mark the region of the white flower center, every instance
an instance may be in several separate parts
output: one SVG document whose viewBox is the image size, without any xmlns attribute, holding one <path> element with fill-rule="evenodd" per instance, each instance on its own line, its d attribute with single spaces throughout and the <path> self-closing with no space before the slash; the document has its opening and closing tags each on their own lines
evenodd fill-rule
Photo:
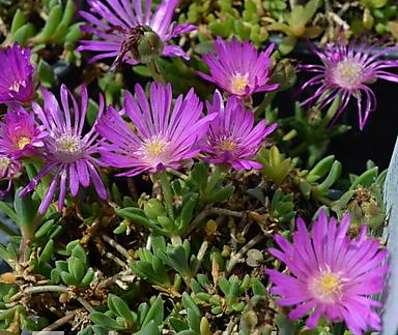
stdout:
<svg viewBox="0 0 398 335">
<path fill-rule="evenodd" d="M 325 271 L 320 274 L 320 276 L 316 278 L 311 282 L 309 287 L 311 292 L 314 294 L 314 297 L 324 303 L 329 303 L 327 304 L 335 303 L 339 298 L 342 292 L 343 283 L 341 277 L 337 274 L 330 271 Z"/>
<path fill-rule="evenodd" d="M 247 87 L 249 82 L 248 77 L 249 77 L 248 73 L 244 74 L 242 74 L 238 73 L 234 75 L 231 80 L 230 89 L 233 94 L 243 94 L 245 91 L 246 87 Z"/>
<path fill-rule="evenodd" d="M 362 83 L 363 79 L 363 69 L 361 65 L 356 60 L 350 59 L 346 59 L 346 60 L 339 62 L 336 66 L 333 72 L 333 79 L 335 83 L 339 86 L 343 88 L 350 89 L 354 89 L 358 87 Z"/>
<path fill-rule="evenodd" d="M 83 150 L 81 141 L 80 137 L 72 135 L 63 135 L 55 140 L 56 155 L 59 160 L 66 162 L 70 162 L 75 160 L 80 157 Z"/>
<path fill-rule="evenodd" d="M 26 85 L 26 81 L 24 80 L 18 80 L 20 81 L 15 81 L 9 86 L 9 90 L 14 92 L 17 93 L 18 93 L 22 85 L 22 87 L 25 87 Z"/>
<path fill-rule="evenodd" d="M 145 161 L 151 164 L 154 164 L 167 161 L 169 156 L 169 142 L 161 138 L 156 137 L 147 141 L 143 146 L 141 150 L 140 150 Z"/>
</svg>

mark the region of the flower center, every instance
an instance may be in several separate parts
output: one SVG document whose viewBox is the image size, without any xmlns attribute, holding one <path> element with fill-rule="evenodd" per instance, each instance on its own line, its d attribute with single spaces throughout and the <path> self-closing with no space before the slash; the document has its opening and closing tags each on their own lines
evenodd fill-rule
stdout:
<svg viewBox="0 0 398 335">
<path fill-rule="evenodd" d="M 231 80 L 231 92 L 235 94 L 242 94 L 244 93 L 249 81 L 248 78 L 248 74 L 242 74 L 238 73 L 234 75 Z"/>
<path fill-rule="evenodd" d="M 221 141 L 218 146 L 217 146 L 219 150 L 224 151 L 230 152 L 234 151 L 237 147 L 237 146 L 236 142 L 230 139 L 225 139 Z"/>
<path fill-rule="evenodd" d="M 64 135 L 55 140 L 56 153 L 59 159 L 63 161 L 68 162 L 72 161 L 78 158 L 78 157 L 82 152 L 83 148 L 82 147 L 81 139 L 79 137 L 72 135 Z"/>
<path fill-rule="evenodd" d="M 314 293 L 315 297 L 324 303 L 335 303 L 339 297 L 341 293 L 342 289 L 342 281 L 339 275 L 336 274 L 329 271 L 324 272 L 310 284 L 310 290 Z"/>
<path fill-rule="evenodd" d="M 26 136 L 22 136 L 18 139 L 17 146 L 20 150 L 21 150 L 25 148 L 25 146 L 26 146 L 31 143 L 31 138 Z"/>
<path fill-rule="evenodd" d="M 18 93 L 22 85 L 23 88 L 24 86 L 25 88 L 26 84 L 25 80 L 18 80 L 20 81 L 16 81 L 12 82 L 13 83 L 9 86 L 9 90 L 11 91 L 15 91 L 13 92 Z"/>
<path fill-rule="evenodd" d="M 145 143 L 142 149 L 142 151 L 144 158 L 148 163 L 155 164 L 158 162 L 163 162 L 167 159 L 169 147 L 169 143 L 163 139 L 159 138 L 154 138 Z"/>
<path fill-rule="evenodd" d="M 363 75 L 363 69 L 361 65 L 356 61 L 351 59 L 347 59 L 337 64 L 333 74 L 334 80 L 336 84 L 344 88 L 349 89 L 353 89 L 362 83 Z"/>
<path fill-rule="evenodd" d="M 154 157 L 158 156 L 162 153 L 165 152 L 165 147 L 167 146 L 163 143 L 159 142 L 153 142 L 155 143 L 150 143 L 146 145 L 146 151 L 148 155 L 148 156 L 152 156 Z"/>
</svg>

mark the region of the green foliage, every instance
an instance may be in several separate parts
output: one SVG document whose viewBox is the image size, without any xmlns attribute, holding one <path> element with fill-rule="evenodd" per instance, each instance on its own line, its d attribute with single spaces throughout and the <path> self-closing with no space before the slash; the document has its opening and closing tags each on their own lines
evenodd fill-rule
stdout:
<svg viewBox="0 0 398 335">
<path fill-rule="evenodd" d="M 339 105 L 338 99 L 330 106 L 326 114 L 322 115 L 320 111 L 315 107 L 306 111 L 296 103 L 294 115 L 280 120 L 279 123 L 280 127 L 286 131 L 283 137 L 283 143 L 287 146 L 292 157 L 303 154 L 307 155 L 307 167 L 313 166 L 324 154 L 331 140 L 332 139 L 348 131 L 351 127 L 341 124 L 331 127 L 330 123 L 334 116 Z M 277 118 L 274 114 L 273 118 Z"/>
<path fill-rule="evenodd" d="M 69 243 L 66 247 L 66 254 L 70 257 L 65 261 L 60 260 L 55 262 L 55 267 L 51 272 L 51 281 L 54 283 L 63 283 L 69 286 L 73 286 L 81 288 L 87 288 L 90 284 L 94 277 L 94 270 L 89 266 L 88 262 L 88 258 L 86 252 L 79 243 L 80 242 L 76 240 Z"/>
<path fill-rule="evenodd" d="M 331 192 L 331 188 L 338 180 L 342 172 L 342 166 L 340 162 L 335 160 L 335 156 L 331 155 L 324 158 L 320 161 L 309 171 L 303 171 L 296 177 L 295 181 L 304 197 L 308 199 L 311 197 L 323 203 L 329 203 L 329 200 Z"/>
<path fill-rule="evenodd" d="M 279 21 L 283 20 L 287 12 L 288 8 L 288 0 L 266 0 L 262 2 L 265 10 L 270 13 L 271 17 Z"/>
<path fill-rule="evenodd" d="M 201 274 L 192 280 L 193 301 L 200 306 L 209 306 L 211 313 L 215 315 L 239 313 L 243 312 L 247 304 L 257 305 L 262 303 L 267 294 L 266 289 L 258 278 L 251 278 L 248 274 L 241 279 L 235 275 L 231 275 L 228 279 L 223 277 L 219 280 L 216 288 L 211 284 L 207 276 Z M 251 293 L 251 299 L 246 298 L 247 293 Z"/>
<path fill-rule="evenodd" d="M 74 50 L 77 42 L 81 37 L 80 27 L 82 23 L 74 21 L 77 11 L 74 0 L 68 0 L 64 2 L 58 1 L 50 1 L 43 6 L 39 14 L 42 18 L 43 22 L 31 22 L 29 17 L 20 6 L 16 11 L 12 19 L 11 28 L 6 40 L 9 42 L 17 42 L 24 46 L 33 45 L 37 51 L 44 48 L 48 45 L 55 45 L 62 46 L 67 52 L 67 57 L 71 60 L 76 60 L 77 54 Z M 43 77 L 49 88 L 53 83 L 48 83 L 48 74 Z"/>
<path fill-rule="evenodd" d="M 151 250 L 142 248 L 137 251 L 137 255 L 140 259 L 131 263 L 131 269 L 142 278 L 153 284 L 166 288 L 174 287 L 176 289 L 180 288 L 179 287 L 181 277 L 188 285 L 198 269 L 200 262 L 196 256 L 191 253 L 191 244 L 185 239 L 181 245 L 176 245 L 166 244 L 165 239 L 159 236 L 153 236 L 150 238 L 151 244 Z M 175 278 L 170 278 L 169 273 L 172 269 L 176 274 Z"/>
<path fill-rule="evenodd" d="M 380 233 L 384 225 L 385 219 L 385 212 L 383 200 L 383 188 L 387 170 L 379 172 L 379 168 L 369 161 L 367 165 L 367 170 L 360 175 L 350 175 L 350 186 L 346 192 L 337 200 L 333 203 L 332 208 L 341 216 L 347 207 L 352 216 L 353 225 L 368 224 L 373 233 Z"/>
<path fill-rule="evenodd" d="M 184 180 L 177 180 L 171 183 L 171 197 L 181 199 L 180 205 L 173 209 L 173 214 L 166 209 L 174 204 L 169 204 L 166 196 L 162 201 L 155 199 L 151 199 L 143 203 L 143 209 L 134 207 L 119 208 L 115 212 L 121 217 L 144 226 L 156 233 L 170 237 L 183 235 L 190 230 L 198 208 L 202 208 L 207 205 L 222 202 L 230 198 L 233 193 L 235 188 L 232 184 L 223 185 L 225 174 L 219 168 L 209 172 L 209 166 L 204 163 L 199 163 L 194 168 L 188 178 Z"/>
<path fill-rule="evenodd" d="M 321 0 L 310 0 L 304 5 L 296 5 L 292 8 L 290 13 L 286 17 L 286 23 L 276 22 L 271 24 L 268 28 L 268 30 L 281 32 L 286 34 L 279 46 L 280 51 L 284 54 L 290 53 L 294 48 L 298 38 L 315 38 L 321 33 L 321 29 L 317 26 L 309 25 L 315 14 L 322 2 Z"/>
<path fill-rule="evenodd" d="M 131 311 L 127 303 L 118 296 L 110 294 L 107 301 L 107 312 L 98 312 L 96 311 L 91 314 L 91 319 L 94 324 L 91 328 L 94 332 L 96 334 L 108 333 L 110 331 L 130 331 L 131 334 L 138 335 L 160 335 L 164 317 L 164 303 L 160 296 L 151 298 L 150 304 L 143 303 L 138 306 L 137 312 Z"/>
<path fill-rule="evenodd" d="M 293 160 L 289 158 L 285 158 L 285 155 L 281 154 L 279 150 L 275 145 L 269 149 L 264 148 L 258 153 L 257 160 L 263 165 L 263 169 L 261 171 L 264 177 L 279 185 L 282 184 L 292 170 L 294 166 Z"/>
<path fill-rule="evenodd" d="M 250 40 L 259 45 L 268 39 L 268 31 L 262 26 L 261 19 L 261 15 L 263 11 L 261 2 L 250 0 L 246 0 L 242 1 L 242 8 L 240 12 L 232 0 L 217 0 L 213 2 L 204 0 L 195 0 L 190 5 L 186 16 L 181 16 L 181 20 L 186 20 L 194 23 L 198 23 L 205 19 L 208 23 L 209 32 L 215 36 L 227 37 L 234 36 L 242 40 Z M 206 37 L 202 34 L 202 38 Z"/>
</svg>

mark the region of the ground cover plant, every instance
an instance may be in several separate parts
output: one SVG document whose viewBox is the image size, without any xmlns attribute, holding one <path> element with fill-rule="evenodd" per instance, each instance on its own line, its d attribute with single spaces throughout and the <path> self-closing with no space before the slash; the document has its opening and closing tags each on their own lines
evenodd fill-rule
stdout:
<svg viewBox="0 0 398 335">
<path fill-rule="evenodd" d="M 11 334 L 43 330 L 83 335 L 97 334 L 184 335 L 237 334 L 241 335 L 294 334 L 339 335 L 377 333 L 382 329 L 383 295 L 391 269 L 383 233 L 389 219 L 382 201 L 386 170 L 369 159 L 359 172 L 348 169 L 363 150 L 344 163 L 338 159 L 342 147 L 334 151 L 336 141 L 355 133 L 366 140 L 366 129 L 382 115 L 378 103 L 385 98 L 375 86 L 381 82 L 398 90 L 398 5 L 388 0 L 335 1 L 235 0 L 24 0 L 0 0 L 0 259 L 0 333 Z M 380 148 L 381 155 L 389 156 L 389 148 Z M 373 154 L 365 148 L 366 158 Z"/>
</svg>

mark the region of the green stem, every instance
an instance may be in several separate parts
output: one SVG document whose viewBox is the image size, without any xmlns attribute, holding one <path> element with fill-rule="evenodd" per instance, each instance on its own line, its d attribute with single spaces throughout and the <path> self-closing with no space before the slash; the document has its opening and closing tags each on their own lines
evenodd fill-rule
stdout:
<svg viewBox="0 0 398 335">
<path fill-rule="evenodd" d="M 257 115 L 258 115 L 263 112 L 265 113 L 266 109 L 272 102 L 276 94 L 275 92 L 270 92 L 272 93 L 265 94 L 263 99 L 259 106 L 257 107 L 255 111 Z"/>
<path fill-rule="evenodd" d="M 167 212 L 170 219 L 174 221 L 175 216 L 174 218 L 173 199 L 173 194 L 170 182 L 170 180 L 166 171 L 163 171 L 158 174 L 158 179 L 160 183 L 162 190 L 165 203 Z"/>
<path fill-rule="evenodd" d="M 25 290 L 18 293 L 11 297 L 10 300 L 11 302 L 16 301 L 23 297 L 24 295 L 28 295 L 37 294 L 48 292 L 67 293 L 71 293 L 72 291 L 67 287 L 60 285 L 45 285 L 43 286 L 35 286 L 26 288 Z M 80 302 L 90 313 L 94 311 L 93 307 L 84 299 L 80 297 L 77 297 L 76 300 Z"/>
<path fill-rule="evenodd" d="M 340 106 L 341 99 L 338 95 L 334 100 L 332 104 L 329 108 L 324 118 L 321 123 L 322 127 L 327 127 L 335 116 L 338 110 L 339 105 Z"/>
<path fill-rule="evenodd" d="M 149 70 L 154 80 L 160 82 L 166 82 L 166 81 L 162 74 L 160 70 L 160 68 L 156 60 L 153 60 L 147 64 Z"/>
</svg>

